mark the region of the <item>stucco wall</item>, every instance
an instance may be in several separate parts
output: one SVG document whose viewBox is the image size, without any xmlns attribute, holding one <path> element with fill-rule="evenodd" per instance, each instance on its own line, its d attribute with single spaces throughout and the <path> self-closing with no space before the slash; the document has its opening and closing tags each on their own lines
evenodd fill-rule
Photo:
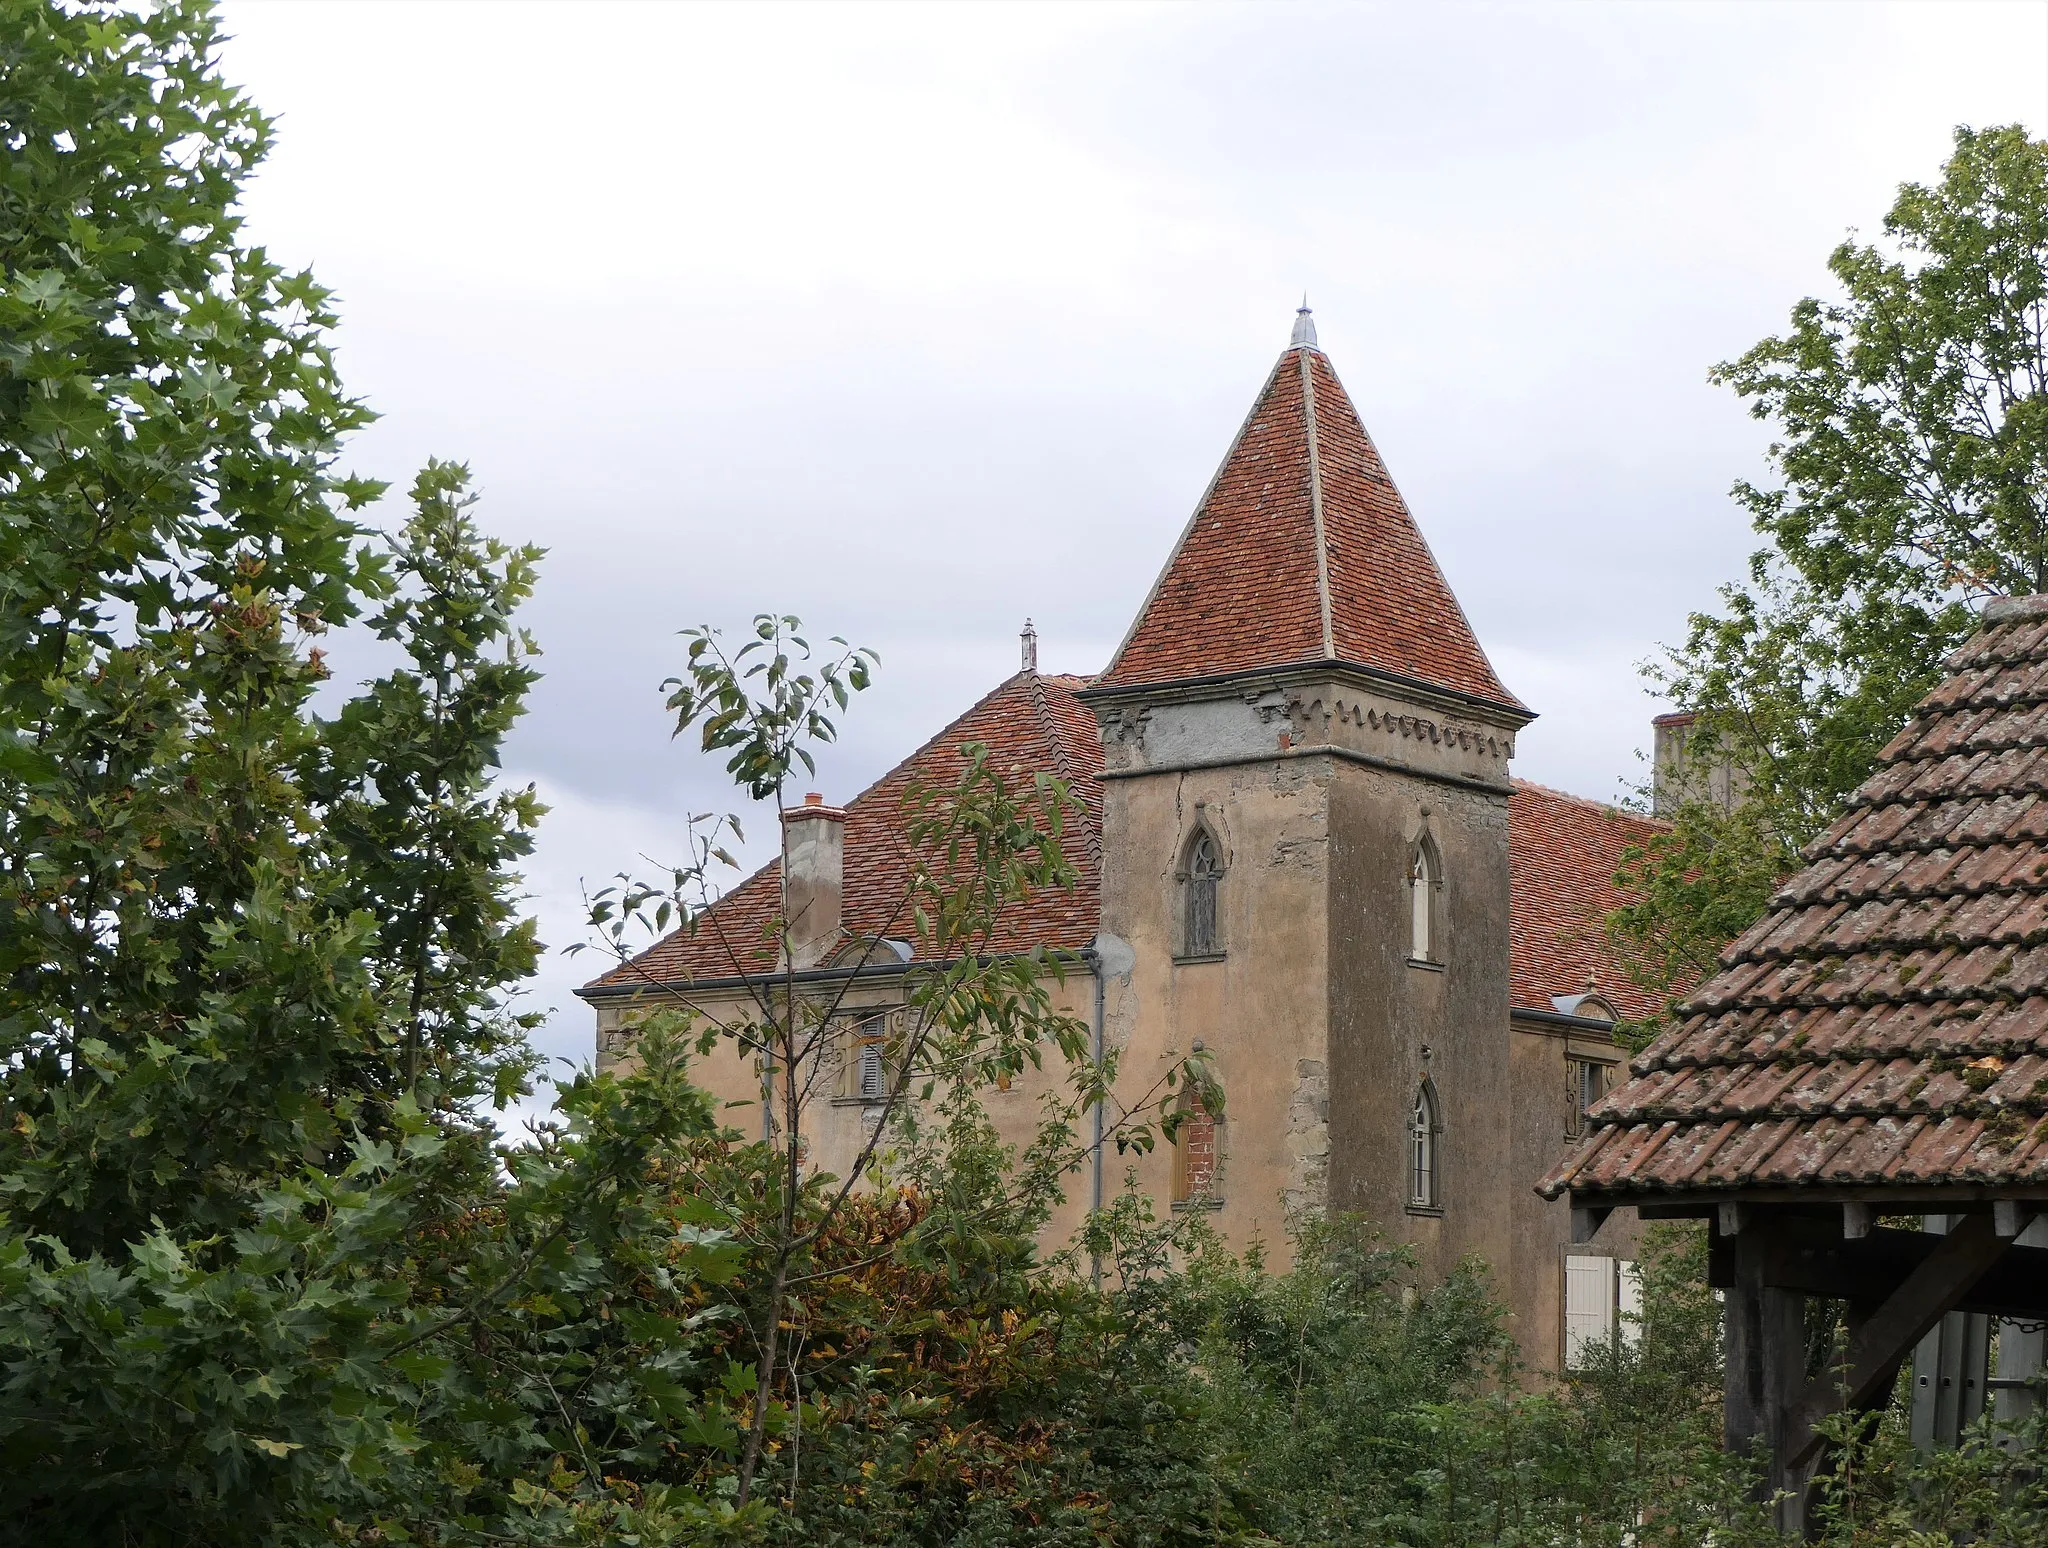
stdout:
<svg viewBox="0 0 2048 1548">
<path fill-rule="evenodd" d="M 1103 930 L 1129 944 L 1133 965 L 1129 982 L 1111 984 L 1105 1034 L 1124 1056 L 1119 1091 L 1128 1106 L 1143 1102 L 1172 1063 L 1203 1042 L 1228 1096 L 1219 1136 L 1216 1224 L 1237 1244 L 1258 1237 L 1284 1247 L 1286 1209 L 1321 1204 L 1327 1163 L 1326 908 L 1328 876 L 1327 760 L 1304 760 L 1179 770 L 1110 781 L 1105 784 Z M 1197 822 L 1206 824 L 1222 848 L 1226 870 L 1217 895 L 1221 953 L 1215 961 L 1177 960 L 1181 889 L 1176 874 Z M 1171 1198 L 1172 1156 L 1165 1149 L 1117 1169 L 1112 1188 L 1133 1165 L 1143 1187 L 1161 1202 Z"/>
<path fill-rule="evenodd" d="M 1564 1146 L 1569 1032 L 1510 1021 L 1507 771 L 1516 721 L 1398 685 L 1302 672 L 1098 698 L 1105 745 L 1101 955 L 1104 1041 L 1122 1057 L 1117 1097 L 1127 1110 L 1154 1106 L 1166 1071 L 1199 1042 L 1211 1055 L 1228 1097 L 1217 1139 L 1214 1222 L 1237 1248 L 1259 1239 L 1284 1264 L 1290 1212 L 1330 1207 L 1359 1214 L 1416 1249 L 1425 1275 L 1440 1276 L 1468 1253 L 1486 1259 L 1531 1366 L 1555 1367 L 1569 1208 L 1538 1199 L 1531 1187 Z M 1191 836 L 1206 827 L 1225 862 L 1218 897 L 1219 950 L 1200 961 L 1184 952 L 1182 868 Z M 1425 1073 L 1440 1103 L 1439 1212 L 1409 1208 L 1409 1120 Z M 1433 966 L 1411 963 L 1410 866 L 1425 831 L 1443 870 Z M 1056 1056 L 986 1102 L 1007 1141 L 1028 1143 L 1046 1090 L 1066 1080 Z M 815 1164 L 842 1169 L 865 1134 L 861 1104 L 817 1101 L 809 1122 Z M 1129 1174 L 1163 1213 L 1173 1195 L 1174 1157 L 1165 1146 L 1148 1155 L 1104 1154 L 1105 1193 L 1113 1198 Z M 725 1050 L 699 1076 L 733 1107 L 734 1126 L 758 1134 L 758 1088 L 751 1061 Z M 1583 1251 L 1635 1257 L 1640 1233 L 1631 1214 L 1619 1211 Z M 1090 1203 L 1086 1165 L 1075 1170 L 1048 1243 L 1065 1242 Z M 1062 1007 L 1086 1022 L 1095 1012 L 1095 980 L 1078 971 L 1056 993 Z M 847 1007 L 901 1004 L 900 986 L 881 980 L 854 989 Z M 737 995 L 702 995 L 707 1011 L 730 1015 Z M 620 1008 L 604 1006 L 600 1026 L 615 1029 Z"/>
<path fill-rule="evenodd" d="M 1642 1230 L 1633 1209 L 1615 1210 L 1588 1244 L 1571 1245 L 1569 1201 L 1545 1201 L 1532 1186 L 1563 1154 L 1572 1102 L 1565 1063 L 1574 1051 L 1619 1059 L 1620 1053 L 1591 1030 L 1576 1032 L 1526 1021 L 1517 1021 L 1508 1039 L 1515 1101 L 1512 1158 L 1507 1199 L 1513 1214 L 1512 1256 L 1498 1269 L 1526 1362 L 1541 1370 L 1555 1370 L 1561 1355 L 1563 1263 L 1566 1253 L 1639 1258 Z"/>
<path fill-rule="evenodd" d="M 829 1049 L 804 1111 L 803 1122 L 811 1165 L 843 1175 L 865 1142 L 873 1106 L 838 1094 L 844 1041 Z M 726 1121 L 749 1140 L 761 1135 L 760 1083 L 754 1058 L 730 1041 L 721 1041 L 710 1055 L 693 1064 L 693 1079 L 725 1104 Z M 1043 1113 L 1041 1099 L 1047 1092 L 1066 1089 L 1068 1072 L 1057 1048 L 1047 1047 L 1042 1070 L 1026 1070 L 1007 1091 L 987 1090 L 983 1103 L 1003 1142 L 1020 1150 L 1033 1140 Z M 837 1014 L 850 1019 L 863 1012 L 898 1013 L 904 1002 L 904 984 L 895 975 L 865 978 L 847 990 L 834 983 L 815 984 L 807 991 L 825 1001 L 837 996 Z M 600 1069 L 619 1069 L 631 1064 L 631 1021 L 647 1003 L 677 1004 L 673 996 L 645 996 L 640 1002 L 609 1000 L 598 1005 Z M 1080 1225 L 1089 1207 L 1089 1172 L 1083 1163 L 1067 1179 L 1065 1202 L 1049 1224 L 1047 1244 L 1064 1243 Z M 1054 1009 L 1090 1024 L 1095 1010 L 1094 976 L 1076 967 L 1050 986 Z M 736 1024 L 760 1014 L 739 989 L 691 993 L 687 1002 L 696 1016 L 723 1024 Z"/>
<path fill-rule="evenodd" d="M 1331 912 L 1333 1206 L 1365 1215 L 1390 1236 L 1414 1244 L 1426 1273 L 1441 1276 L 1468 1252 L 1504 1266 L 1509 1252 L 1509 1171 L 1507 821 L 1506 795 L 1353 765 L 1339 770 L 1333 793 L 1334 885 Z M 1432 837 L 1444 869 L 1436 966 L 1411 963 L 1409 871 L 1414 850 L 1425 828 Z M 1410 1208 L 1408 1145 L 1416 1093 L 1426 1074 L 1434 1085 L 1442 1126 L 1438 1147 L 1440 1215 Z"/>
</svg>

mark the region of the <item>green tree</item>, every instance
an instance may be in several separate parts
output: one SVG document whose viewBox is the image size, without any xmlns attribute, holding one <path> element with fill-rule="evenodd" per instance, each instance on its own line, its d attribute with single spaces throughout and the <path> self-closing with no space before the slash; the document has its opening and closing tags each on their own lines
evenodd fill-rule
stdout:
<svg viewBox="0 0 2048 1548">
<path fill-rule="evenodd" d="M 899 1142 L 913 1142 L 934 1100 L 974 1107 L 974 1094 L 1055 1058 L 1068 1074 L 1066 1098 L 1051 1104 L 1020 1167 L 988 1196 L 1042 1223 L 1064 1175 L 1087 1154 L 1076 1138 L 1081 1113 L 1113 1102 L 1118 1056 L 1091 1051 L 1086 1024 L 1058 1008 L 1053 991 L 1072 964 L 1062 952 L 1000 949 L 1004 924 L 1034 894 L 1076 884 L 1062 839 L 1080 804 L 1050 772 L 1000 768 L 981 743 L 960 746 L 954 779 L 914 783 L 903 799 L 904 879 L 857 944 L 861 967 L 895 961 L 889 940 L 910 944 L 899 984 L 908 1023 L 887 1052 L 888 1078 L 862 1146 L 839 1176 L 809 1169 L 813 1106 L 833 1095 L 826 1081 L 850 976 L 820 988 L 802 982 L 787 881 L 762 938 L 731 939 L 711 895 L 716 867 L 733 863 L 719 842 L 737 821 L 717 818 L 692 834 L 693 853 L 658 886 L 623 878 L 591 898 L 591 924 L 630 982 L 638 976 L 642 1005 L 698 1031 L 698 1044 L 759 1068 L 765 1126 L 756 1187 L 727 1195 L 728 1228 L 762 1248 L 765 1287 L 749 1308 L 754 1337 L 753 1401 L 739 1466 L 738 1503 L 751 1499 L 769 1434 L 788 1428 L 801 1403 L 785 1332 L 805 1320 L 804 1297 L 828 1294 L 840 1270 L 816 1254 L 859 1189 L 885 1171 Z M 689 629 L 685 675 L 667 683 L 677 734 L 696 729 L 704 753 L 722 757 L 741 792 L 786 809 L 794 770 L 814 767 L 814 748 L 836 738 L 836 716 L 870 681 L 875 655 L 832 639 L 833 653 L 817 658 L 795 618 L 763 614 L 735 649 L 711 626 Z M 748 1003 L 737 1013 L 705 1017 L 686 986 L 649 975 L 632 948 L 642 932 L 659 937 L 675 927 L 719 944 L 731 977 L 748 979 Z M 1200 1055 L 1174 1066 L 1104 1127 L 1109 1143 L 1144 1150 L 1183 1121 L 1171 1097 L 1189 1079 L 1206 1090 L 1209 1111 L 1222 1111 L 1222 1096 Z M 925 1217 L 904 1216 L 904 1236 L 872 1242 L 875 1253 L 910 1251 Z"/>
<path fill-rule="evenodd" d="M 150 1543 L 671 1541 L 763 1527 L 747 1493 L 765 1462 L 790 1500 L 807 1402 L 782 1325 L 808 1319 L 876 1254 L 935 1275 L 958 1309 L 1029 1304 L 1031 1192 L 1050 1172 L 926 1165 L 904 1217 L 940 1223 L 851 1240 L 838 1226 L 872 1208 L 845 1182 L 801 1174 L 791 1147 L 740 1142 L 688 1078 L 689 1045 L 649 1026 L 631 1077 L 579 1077 L 533 1147 L 494 1151 L 487 1107 L 522 1090 L 532 1063 L 514 996 L 539 947 L 516 911 L 517 865 L 540 813 L 530 793 L 496 788 L 495 757 L 533 679 L 533 648 L 514 622 L 537 556 L 483 538 L 459 467 L 429 465 L 404 528 L 387 542 L 361 521 L 380 488 L 337 471 L 343 439 L 369 417 L 334 378 L 326 293 L 241 241 L 235 199 L 271 136 L 263 116 L 218 77 L 212 10 L 190 0 L 145 10 L 4 0 L 0 8 L 0 931 L 0 1537 Z M 939 955 L 893 1102 L 970 1085 L 1076 1033 L 1049 1009 L 1044 962 L 986 954 L 989 920 L 1031 886 L 1063 884 L 1064 791 L 968 752 L 957 785 L 921 793 L 907 819 L 926 862 L 905 916 Z M 699 714 L 749 791 L 776 786 L 845 705 L 844 681 L 698 653 Z M 401 665 L 321 717 L 325 633 L 350 623 L 393 644 Z M 786 983 L 746 1037 L 797 1087 L 820 1023 Z"/>
<path fill-rule="evenodd" d="M 1673 833 L 1632 859 L 1625 876 L 1641 899 L 1611 922 L 1647 985 L 1680 991 L 1709 968 L 1718 949 L 1755 918 L 1803 846 L 1830 824 L 1970 628 L 1982 599 L 2048 589 L 2048 145 L 2013 126 L 1958 131 L 1938 183 L 1903 185 L 1876 244 L 1845 241 L 1828 260 L 1837 296 L 1798 302 L 1788 328 L 1713 372 L 1773 428 L 1771 485 L 1738 482 L 1733 493 L 1764 540 L 1744 581 L 1724 588 L 1719 611 L 1692 615 L 1685 640 L 1647 670 L 1665 698 L 1698 716 L 1680 788 L 1703 789 L 1698 773 L 1712 763 L 1732 765 L 1743 800 L 1738 811 L 1698 798 L 1681 804 Z"/>
<path fill-rule="evenodd" d="M 365 1050 L 375 1008 L 357 961 L 362 923 L 308 897 L 304 802 L 293 769 L 320 741 L 306 705 L 325 672 L 309 637 L 354 615 L 362 592 L 388 585 L 382 563 L 347 516 L 378 492 L 333 470 L 338 440 L 368 417 L 335 383 L 323 334 L 332 321 L 324 291 L 238 243 L 234 194 L 270 142 L 267 122 L 212 73 L 213 23 L 201 7 L 173 6 L 145 17 L 8 0 L 0 31 L 0 498 L 0 1057 L 8 1066 L 9 1161 L 0 1197 L 19 1222 L 84 1250 L 133 1241 L 153 1218 L 230 1226 L 248 1187 L 286 1156 L 335 1153 L 339 1067 Z M 205 1122 L 165 1125 L 164 1092 L 176 1091 Z M 271 1101 L 282 1088 L 308 1093 L 296 1111 Z"/>
<path fill-rule="evenodd" d="M 240 241 L 236 195 L 270 143 L 268 122 L 217 75 L 212 11 L 194 2 L 136 9 L 0 1 L 0 946 L 0 1534 L 118 1542 L 330 1541 L 336 1526 L 477 1521 L 486 1537 L 542 1527 L 549 1513 L 620 1513 L 595 1470 L 550 1461 L 667 1421 L 647 1380 L 586 1399 L 581 1433 L 554 1396 L 599 1348 L 631 1343 L 634 1368 L 660 1372 L 690 1335 L 667 1307 L 718 1254 L 714 1237 L 649 1277 L 636 1181 L 667 1138 L 711 1123 L 700 1096 L 659 1060 L 631 1092 L 601 1081 L 571 1087 L 566 1125 L 532 1154 L 494 1155 L 487 1107 L 522 1090 L 532 1060 L 511 998 L 537 947 L 513 900 L 537 804 L 490 785 L 498 747 L 533 679 L 530 646 L 510 619 L 531 586 L 535 554 L 487 542 L 473 528 L 461 469 L 430 465 L 402 532 L 386 542 L 357 519 L 380 488 L 337 472 L 342 438 L 369 418 L 334 378 L 326 292 Z M 324 632 L 354 621 L 395 643 L 406 664 L 321 719 Z M 564 1289 L 634 1302 L 647 1320 L 542 1337 Z"/>
</svg>

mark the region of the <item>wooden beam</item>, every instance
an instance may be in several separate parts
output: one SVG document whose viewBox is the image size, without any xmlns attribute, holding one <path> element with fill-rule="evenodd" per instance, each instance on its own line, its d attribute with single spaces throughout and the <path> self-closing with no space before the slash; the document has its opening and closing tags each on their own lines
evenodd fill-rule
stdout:
<svg viewBox="0 0 2048 1548">
<path fill-rule="evenodd" d="M 1875 1225 L 1876 1211 L 1872 1205 L 1851 1202 L 1843 1204 L 1843 1235 L 1846 1240 L 1860 1240 L 1868 1237 Z"/>
<path fill-rule="evenodd" d="M 1852 1332 L 1842 1365 L 1810 1381 L 1783 1414 L 1780 1446 L 1784 1469 L 1796 1469 L 1811 1460 L 1823 1444 L 1813 1427 L 1833 1411 L 1865 1408 L 1892 1378 L 1915 1343 L 1963 1300 L 1979 1279 L 2010 1249 L 2008 1241 L 1999 1237 L 1988 1214 L 1966 1216 Z"/>
<path fill-rule="evenodd" d="M 1711 1288 L 1727 1291 L 1735 1285 L 1734 1253 L 1736 1240 L 1710 1230 L 1708 1244 L 1708 1281 Z"/>
<path fill-rule="evenodd" d="M 1738 1235 L 1742 1231 L 1746 1216 L 1745 1205 L 1734 1201 L 1718 1204 L 1716 1220 L 1719 1234 L 1732 1237 Z"/>
<path fill-rule="evenodd" d="M 2035 1212 L 2029 1203 L 2016 1200 L 2000 1200 L 1993 1203 L 1994 1230 L 1999 1237 L 2010 1240 L 2020 1236 Z"/>
<path fill-rule="evenodd" d="M 1612 1212 L 1612 1206 L 1583 1206 L 1575 1205 L 1571 1212 L 1571 1242 L 1578 1246 L 1591 1241 Z"/>
<path fill-rule="evenodd" d="M 1868 1309 L 1886 1298 L 1946 1240 L 1932 1233 L 1879 1228 L 1860 1240 L 1844 1239 L 1812 1220 L 1788 1220 L 1777 1226 L 1763 1269 L 1765 1284 L 1852 1303 Z M 2015 1320 L 2048 1320 L 2048 1249 L 2013 1246 L 1976 1282 L 1952 1310 L 1986 1313 Z M 1733 1282 L 1732 1277 L 1718 1274 L 1710 1245 L 1710 1282 L 1722 1289 Z"/>
<path fill-rule="evenodd" d="M 1646 1220 L 1685 1219 L 1712 1219 L 1716 1212 L 1716 1206 L 1709 1203 L 1674 1204 L 1650 1202 L 1643 1202 L 1636 1206 L 1639 1218 Z"/>
</svg>

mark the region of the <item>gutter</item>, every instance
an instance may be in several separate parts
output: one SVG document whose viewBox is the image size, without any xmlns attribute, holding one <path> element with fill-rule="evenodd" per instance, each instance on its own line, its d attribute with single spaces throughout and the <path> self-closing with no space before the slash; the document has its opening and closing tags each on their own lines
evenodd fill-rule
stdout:
<svg viewBox="0 0 2048 1548">
<path fill-rule="evenodd" d="M 792 973 L 770 970 L 755 974 L 728 975 L 715 978 L 648 980 L 617 984 L 592 983 L 571 991 L 586 1002 L 633 998 L 661 991 L 700 993 L 791 983 L 805 985 L 897 976 L 913 968 L 945 970 L 957 965 L 961 959 L 934 960 L 926 959 L 898 960 L 893 958 L 884 962 L 809 969 Z M 1088 960 L 1089 948 L 1078 951 L 1055 949 L 1050 955 L 1069 954 L 1069 960 Z M 997 960 L 991 955 L 976 959 L 984 964 Z"/>
<path fill-rule="evenodd" d="M 1616 1024 L 1603 1018 L 1584 1017 L 1556 1011 L 1510 1006 L 1510 1020 L 1521 1019 L 1572 1030 L 1604 1033 L 1611 1037 Z"/>
</svg>

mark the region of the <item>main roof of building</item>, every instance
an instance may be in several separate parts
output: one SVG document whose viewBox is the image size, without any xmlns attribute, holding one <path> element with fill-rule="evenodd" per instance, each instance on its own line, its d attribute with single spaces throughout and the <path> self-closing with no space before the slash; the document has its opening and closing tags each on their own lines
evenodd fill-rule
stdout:
<svg viewBox="0 0 2048 1548">
<path fill-rule="evenodd" d="M 1103 751 L 1094 713 L 1076 696 L 1084 678 L 1021 673 L 1008 679 L 846 806 L 843 927 L 853 941 L 914 936 L 902 903 L 911 860 L 904 835 L 904 795 L 916 779 L 935 785 L 958 777 L 960 748 L 971 741 L 986 745 L 997 769 L 1051 772 L 1066 780 L 1080 803 L 1082 822 L 1063 837 L 1079 882 L 1071 891 L 1041 891 L 1013 905 L 991 943 L 996 950 L 1081 950 L 1099 928 Z M 1621 900 L 1612 881 L 1626 849 L 1657 829 L 1649 820 L 1521 781 L 1510 794 L 1510 990 L 1514 1006 L 1542 1011 L 1591 987 L 1624 1015 L 1642 1015 L 1652 1004 L 1617 968 L 1599 922 Z M 779 903 L 779 865 L 773 862 L 734 887 L 687 930 L 679 930 L 587 987 L 601 992 L 769 973 L 777 960 L 771 928 Z"/>
<path fill-rule="evenodd" d="M 1509 797 L 1510 985 L 1512 1004 L 1519 1009 L 1554 1009 L 1557 1001 L 1593 992 L 1627 1019 L 1645 1018 L 1660 1008 L 1659 996 L 1635 983 L 1607 936 L 1604 919 L 1628 900 L 1616 880 L 1630 850 L 1643 847 L 1666 826 L 1642 815 L 1517 779 Z"/>
<path fill-rule="evenodd" d="M 963 769 L 961 747 L 981 743 L 998 772 L 1051 773 L 1065 780 L 1081 806 L 1081 820 L 1063 834 L 1063 849 L 1079 880 L 1071 890 L 1042 890 L 1010 906 L 987 946 L 1000 952 L 1045 948 L 1077 951 L 1094 939 L 1099 916 L 1102 748 L 1096 718 L 1074 695 L 1086 679 L 1021 672 L 1006 680 L 845 806 L 843 930 L 852 941 L 916 937 L 907 889 L 913 857 L 906 836 L 905 797 L 916 782 L 940 789 L 957 781 Z M 728 891 L 694 921 L 585 987 L 601 990 L 747 976 L 773 972 L 778 954 L 772 931 L 781 896 L 779 862 L 772 862 Z"/>
<path fill-rule="evenodd" d="M 2048 598 L 1990 607 L 1982 630 L 1948 662 L 1948 675 L 1884 752 L 1878 768 L 1754 927 L 1732 945 L 1676 1025 L 1635 1060 L 1632 1078 L 1595 1108 L 1590 1133 L 1540 1185 L 1545 1193 L 1614 1198 L 1772 1190 L 2048 1186 Z"/>
<path fill-rule="evenodd" d="M 1129 687 L 1333 660 L 1391 674 L 1515 710 L 1521 707 L 1499 680 L 1327 357 L 1311 343 L 1297 343 L 1281 355 L 1126 638 L 1096 687 Z"/>
</svg>

